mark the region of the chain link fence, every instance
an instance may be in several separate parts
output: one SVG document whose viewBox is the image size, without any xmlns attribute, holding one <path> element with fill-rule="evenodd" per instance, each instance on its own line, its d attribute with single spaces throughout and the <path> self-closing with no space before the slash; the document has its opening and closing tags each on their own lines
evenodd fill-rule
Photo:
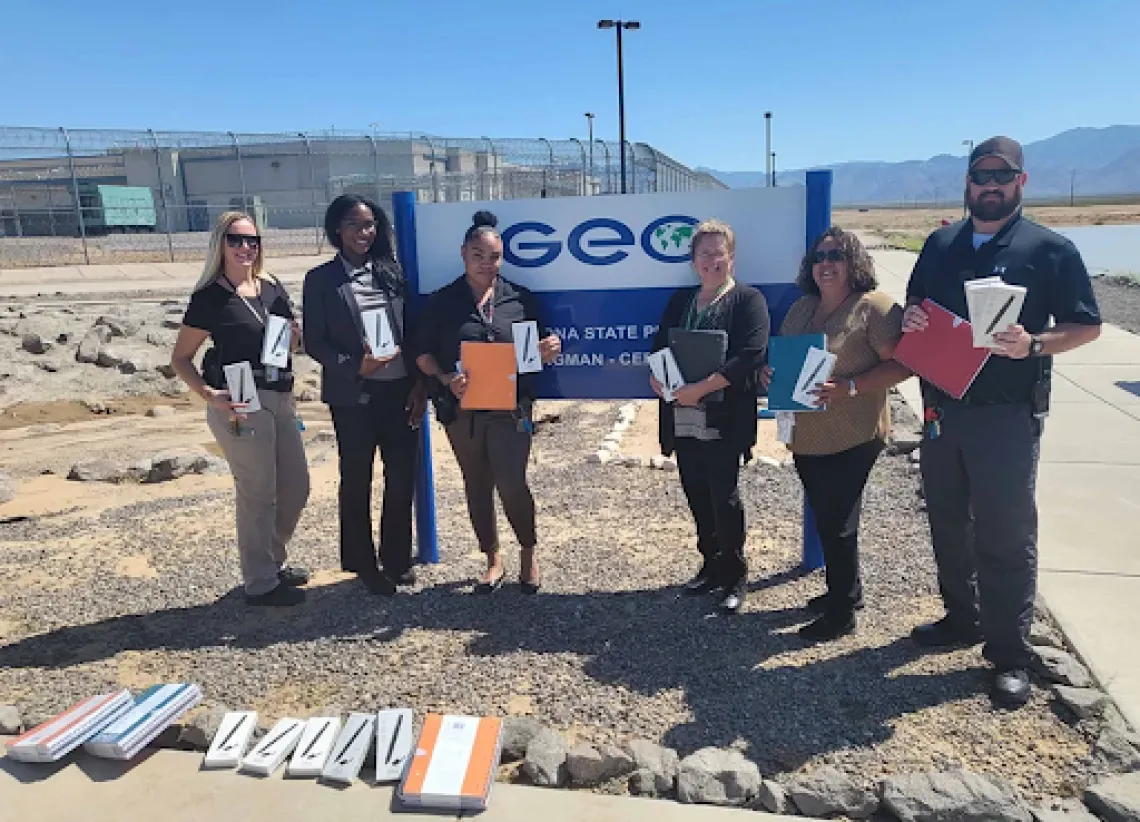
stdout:
<svg viewBox="0 0 1140 822">
<path fill-rule="evenodd" d="M 452 202 L 614 194 L 621 190 L 619 146 L 614 142 L 546 139 L 447 138 L 430 135 L 333 131 L 290 134 L 76 130 L 0 126 L 0 268 L 199 259 L 205 254 L 208 231 L 219 213 L 236 207 L 254 214 L 265 233 L 267 251 L 272 257 L 324 253 L 323 212 L 332 198 L 347 193 L 369 196 L 390 212 L 392 192 L 414 190 L 420 202 Z M 625 144 L 627 190 L 634 193 L 676 191 L 725 187 L 709 174 L 692 170 L 644 143 Z"/>
</svg>

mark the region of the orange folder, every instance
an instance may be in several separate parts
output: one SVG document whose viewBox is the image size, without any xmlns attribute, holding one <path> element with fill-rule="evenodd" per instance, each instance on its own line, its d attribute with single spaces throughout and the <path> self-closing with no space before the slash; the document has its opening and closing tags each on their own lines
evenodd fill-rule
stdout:
<svg viewBox="0 0 1140 822">
<path fill-rule="evenodd" d="M 470 810 L 486 810 L 500 758 L 502 722 L 499 718 L 444 715 L 429 713 L 415 746 L 413 757 L 404 776 L 399 792 L 400 799 L 408 805 L 429 808 Z"/>
<path fill-rule="evenodd" d="M 517 406 L 517 364 L 514 344 L 509 342 L 466 342 L 461 342 L 460 355 L 461 367 L 469 378 L 468 386 L 461 400 L 460 407 L 466 410 L 502 410 L 513 411 Z"/>
</svg>

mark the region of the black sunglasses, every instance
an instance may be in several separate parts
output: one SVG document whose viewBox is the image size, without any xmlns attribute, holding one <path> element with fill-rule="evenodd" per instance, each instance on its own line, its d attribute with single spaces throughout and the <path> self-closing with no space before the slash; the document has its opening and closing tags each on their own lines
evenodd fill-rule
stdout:
<svg viewBox="0 0 1140 822">
<path fill-rule="evenodd" d="M 1014 181 L 1021 172 L 1019 169 L 974 169 L 969 171 L 969 179 L 975 185 L 981 186 L 993 182 L 999 185 L 1006 185 Z"/>
<path fill-rule="evenodd" d="M 225 237 L 227 245 L 231 248 L 237 249 L 245 245 L 255 249 L 260 248 L 261 242 L 260 236 L 254 235 L 235 234 L 226 232 Z"/>
<path fill-rule="evenodd" d="M 825 261 L 838 262 L 846 260 L 846 253 L 839 249 L 831 249 L 826 251 L 818 250 L 812 255 L 812 260 L 815 265 Z"/>
</svg>

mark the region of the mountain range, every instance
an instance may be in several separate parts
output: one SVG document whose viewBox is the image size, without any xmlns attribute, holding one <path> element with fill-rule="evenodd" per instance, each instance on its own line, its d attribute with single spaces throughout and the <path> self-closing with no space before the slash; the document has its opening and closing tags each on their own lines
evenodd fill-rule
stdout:
<svg viewBox="0 0 1140 822">
<path fill-rule="evenodd" d="M 1027 199 L 1069 198 L 1071 190 L 1078 197 L 1140 194 L 1140 125 L 1118 125 L 1102 128 L 1075 128 L 1023 146 L 1029 181 L 1026 191 Z M 834 203 L 870 205 L 913 202 L 956 201 L 961 197 L 967 157 L 944 154 L 927 159 L 899 162 L 846 162 L 818 168 L 831 168 L 834 174 L 832 195 Z M 732 188 L 764 186 L 764 171 L 728 172 L 702 168 Z M 806 169 L 777 172 L 777 186 L 803 184 Z"/>
</svg>

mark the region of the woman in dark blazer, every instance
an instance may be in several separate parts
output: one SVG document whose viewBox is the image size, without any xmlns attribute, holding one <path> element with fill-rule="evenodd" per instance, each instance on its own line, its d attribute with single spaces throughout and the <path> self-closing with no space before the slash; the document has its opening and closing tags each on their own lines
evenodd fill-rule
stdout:
<svg viewBox="0 0 1140 822">
<path fill-rule="evenodd" d="M 664 455 L 676 452 L 681 482 L 696 525 L 698 545 L 703 561 L 698 573 L 682 588 L 687 595 L 719 591 L 721 609 L 734 613 L 741 607 L 747 572 L 744 550 L 746 535 L 745 516 L 738 489 L 741 458 L 750 459 L 757 435 L 756 385 L 767 347 L 770 323 L 766 301 L 758 290 L 734 279 L 735 238 L 732 229 L 722 221 L 710 220 L 697 225 L 691 244 L 692 264 L 700 279 L 700 285 L 681 289 L 669 300 L 653 344 L 654 351 L 668 347 L 670 329 L 727 331 L 728 342 L 725 366 L 705 379 L 677 390 L 673 403 L 661 402 L 659 437 Z M 652 389 L 661 397 L 662 385 L 651 376 Z M 711 400 L 706 397 L 723 390 L 723 399 Z"/>
<path fill-rule="evenodd" d="M 308 272 L 304 282 L 304 350 L 322 365 L 322 400 L 329 405 L 337 440 L 340 476 L 339 495 L 340 550 L 342 570 L 357 574 L 371 593 L 393 595 L 398 585 L 415 585 L 412 558 L 412 513 L 418 445 L 416 430 L 425 412 L 426 396 L 410 347 L 403 343 L 411 331 L 408 322 L 409 289 L 395 258 L 392 225 L 380 206 L 363 197 L 342 194 L 330 204 L 325 215 L 326 238 L 339 252 L 334 259 Z M 399 350 L 387 358 L 373 357 L 362 325 L 362 312 L 384 310 Z M 378 448 L 384 467 L 384 487 L 379 544 L 379 564 L 372 534 L 371 488 L 375 455 Z"/>
</svg>

